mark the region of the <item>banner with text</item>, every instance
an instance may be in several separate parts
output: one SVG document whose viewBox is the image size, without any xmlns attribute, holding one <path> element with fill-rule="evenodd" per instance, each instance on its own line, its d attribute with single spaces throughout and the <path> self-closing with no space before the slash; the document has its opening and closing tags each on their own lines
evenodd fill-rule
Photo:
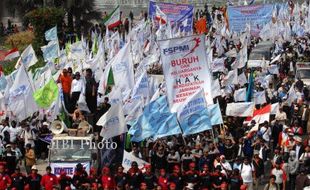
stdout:
<svg viewBox="0 0 310 190">
<path fill-rule="evenodd" d="M 70 163 L 65 162 L 61 163 L 51 163 L 50 166 L 52 170 L 52 173 L 58 176 L 60 175 L 62 171 L 65 171 L 68 176 L 73 177 L 73 174 L 74 176 L 76 165 L 79 163 Z M 88 162 L 82 162 L 83 168 L 85 168 L 85 170 L 89 175 L 90 167 L 90 163 Z"/>
<path fill-rule="evenodd" d="M 178 4 L 170 3 L 156 2 L 150 1 L 149 8 L 149 14 L 150 18 L 154 19 L 156 17 L 158 9 L 167 16 L 167 18 L 170 22 L 172 27 L 178 26 L 177 27 L 182 31 L 186 32 L 190 32 L 192 31 L 193 21 L 194 7 L 193 5 L 185 4 Z"/>
<path fill-rule="evenodd" d="M 264 4 L 266 5 L 262 5 L 240 6 L 230 6 L 227 8 L 229 27 L 230 31 L 239 32 L 241 32 L 245 30 L 246 26 L 246 24 L 250 24 L 251 26 L 251 34 L 254 35 L 258 35 L 260 30 L 263 28 L 266 23 L 270 22 L 272 17 L 273 5 L 269 4 Z"/>
<path fill-rule="evenodd" d="M 213 104 L 213 101 L 211 91 L 211 84 L 212 80 L 209 68 L 208 68 L 206 52 L 205 51 L 205 35 L 199 36 L 192 36 L 181 38 L 177 38 L 159 41 L 160 48 L 164 74 L 166 82 L 167 90 L 167 95 L 170 108 L 171 112 L 176 112 L 181 105 L 185 102 L 187 98 L 193 94 L 201 88 L 203 88 L 207 104 Z"/>
</svg>

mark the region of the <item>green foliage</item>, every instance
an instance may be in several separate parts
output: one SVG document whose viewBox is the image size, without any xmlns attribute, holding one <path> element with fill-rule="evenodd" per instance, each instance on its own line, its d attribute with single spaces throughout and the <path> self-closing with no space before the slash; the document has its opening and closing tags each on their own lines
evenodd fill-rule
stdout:
<svg viewBox="0 0 310 190">
<path fill-rule="evenodd" d="M 44 45 L 45 45 L 44 36 L 45 31 L 57 25 L 61 26 L 62 23 L 64 18 L 64 10 L 59 8 L 37 8 L 27 13 L 25 17 L 25 22 L 30 22 L 34 28 L 35 39 L 33 45 L 33 47 L 37 54 L 41 55 L 40 47 Z"/>
<path fill-rule="evenodd" d="M 33 32 L 29 31 L 22 31 L 24 32 L 20 32 L 7 36 L 4 42 L 4 45 L 7 49 L 18 48 L 18 50 L 23 51 L 30 43 L 31 45 L 35 37 L 34 36 Z"/>
</svg>

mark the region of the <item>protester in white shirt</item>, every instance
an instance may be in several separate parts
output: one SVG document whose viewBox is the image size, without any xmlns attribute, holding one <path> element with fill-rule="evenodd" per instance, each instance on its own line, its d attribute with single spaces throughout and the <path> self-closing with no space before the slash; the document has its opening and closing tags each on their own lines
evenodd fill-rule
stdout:
<svg viewBox="0 0 310 190">
<path fill-rule="evenodd" d="M 274 167 L 271 171 L 271 174 L 276 176 L 276 178 L 275 183 L 279 185 L 280 186 L 280 190 L 284 190 L 286 189 L 286 185 L 287 175 L 285 171 L 281 168 L 281 162 L 276 162 L 275 169 Z"/>
<path fill-rule="evenodd" d="M 279 124 L 285 125 L 285 123 L 287 119 L 287 115 L 286 114 L 281 107 L 280 107 L 278 112 L 276 113 L 275 120 L 278 121 Z"/>
<path fill-rule="evenodd" d="M 25 144 L 25 148 L 27 144 L 30 144 L 32 148 L 33 147 L 35 146 L 34 141 L 36 138 L 36 137 L 35 133 L 31 130 L 29 125 L 27 125 L 23 131 L 21 135 L 21 138 L 24 139 Z"/>
<path fill-rule="evenodd" d="M 20 135 L 21 131 L 22 131 L 20 126 L 17 127 L 17 125 L 15 121 L 13 121 L 12 120 L 11 125 L 8 129 L 8 131 L 10 135 L 10 142 L 16 142 L 18 136 Z"/>
<path fill-rule="evenodd" d="M 239 168 L 242 179 L 244 184 L 247 186 L 247 190 L 253 190 L 253 182 L 255 178 L 255 170 L 253 164 L 250 163 L 248 157 L 244 158 L 244 162 L 240 165 L 240 168 Z"/>
<path fill-rule="evenodd" d="M 267 144 L 269 143 L 271 134 L 271 130 L 269 126 L 268 127 L 268 122 L 263 124 L 265 125 L 260 128 L 260 133 L 262 134 L 262 138 L 267 142 Z"/>
<path fill-rule="evenodd" d="M 71 110 L 69 111 L 73 112 L 77 103 L 79 99 L 80 95 L 84 93 L 85 86 L 83 81 L 80 77 L 80 73 L 78 71 L 75 75 L 75 79 L 72 81 L 71 88 L 71 101 L 72 105 L 71 106 Z"/>
<path fill-rule="evenodd" d="M 226 160 L 224 155 L 221 155 L 220 157 L 220 161 L 217 163 L 215 167 L 219 165 L 222 167 L 222 171 L 221 172 L 225 175 L 227 176 L 230 175 L 231 171 L 232 173 L 232 168 L 229 162 Z"/>
</svg>

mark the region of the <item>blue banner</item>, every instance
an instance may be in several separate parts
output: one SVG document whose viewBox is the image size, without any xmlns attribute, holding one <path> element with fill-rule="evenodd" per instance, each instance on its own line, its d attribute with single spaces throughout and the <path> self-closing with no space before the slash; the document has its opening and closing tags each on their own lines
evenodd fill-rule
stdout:
<svg viewBox="0 0 310 190">
<path fill-rule="evenodd" d="M 149 8 L 149 14 L 150 18 L 154 19 L 156 15 L 156 6 L 158 6 L 158 7 L 162 13 L 163 13 L 167 16 L 168 20 L 171 24 L 172 28 L 179 27 L 181 32 L 191 32 L 193 27 L 193 21 L 194 7 L 193 5 L 185 4 L 164 3 L 150 1 Z"/>
<path fill-rule="evenodd" d="M 227 10 L 227 14 L 228 18 L 229 26 L 230 31 L 239 32 L 237 33 L 244 31 L 247 23 L 251 25 L 251 34 L 254 35 L 258 35 L 260 30 L 263 28 L 266 23 L 270 22 L 272 17 L 273 5 L 267 4 L 263 5 L 240 6 L 232 7 L 234 6 L 229 6 Z"/>
</svg>

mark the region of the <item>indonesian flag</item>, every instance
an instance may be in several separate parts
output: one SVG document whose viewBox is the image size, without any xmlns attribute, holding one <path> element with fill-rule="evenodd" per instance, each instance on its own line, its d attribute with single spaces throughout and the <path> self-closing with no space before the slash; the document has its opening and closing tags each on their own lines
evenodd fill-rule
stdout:
<svg viewBox="0 0 310 190">
<path fill-rule="evenodd" d="M 156 20 L 161 24 L 166 24 L 167 22 L 167 18 L 166 14 L 163 13 L 160 9 L 158 5 L 156 5 L 156 11 L 155 20 Z"/>
<path fill-rule="evenodd" d="M 253 120 L 257 123 L 255 124 L 260 124 L 266 122 L 264 121 L 268 121 L 269 122 L 271 110 L 272 107 L 271 104 L 269 104 L 264 107 L 260 109 L 254 111 L 253 116 L 254 117 L 247 117 L 245 121 L 244 122 L 245 124 L 249 124 Z"/>
<path fill-rule="evenodd" d="M 107 16 L 108 17 L 104 19 L 104 24 L 109 28 L 107 29 L 111 29 L 120 25 L 121 23 L 120 12 L 120 8 L 118 5 L 111 14 Z"/>
<path fill-rule="evenodd" d="M 20 54 L 17 48 L 13 48 L 15 49 L 12 49 L 8 52 L 6 53 L 4 61 L 5 60 L 6 61 L 7 60 L 11 60 L 15 58 L 20 56 Z"/>
</svg>

